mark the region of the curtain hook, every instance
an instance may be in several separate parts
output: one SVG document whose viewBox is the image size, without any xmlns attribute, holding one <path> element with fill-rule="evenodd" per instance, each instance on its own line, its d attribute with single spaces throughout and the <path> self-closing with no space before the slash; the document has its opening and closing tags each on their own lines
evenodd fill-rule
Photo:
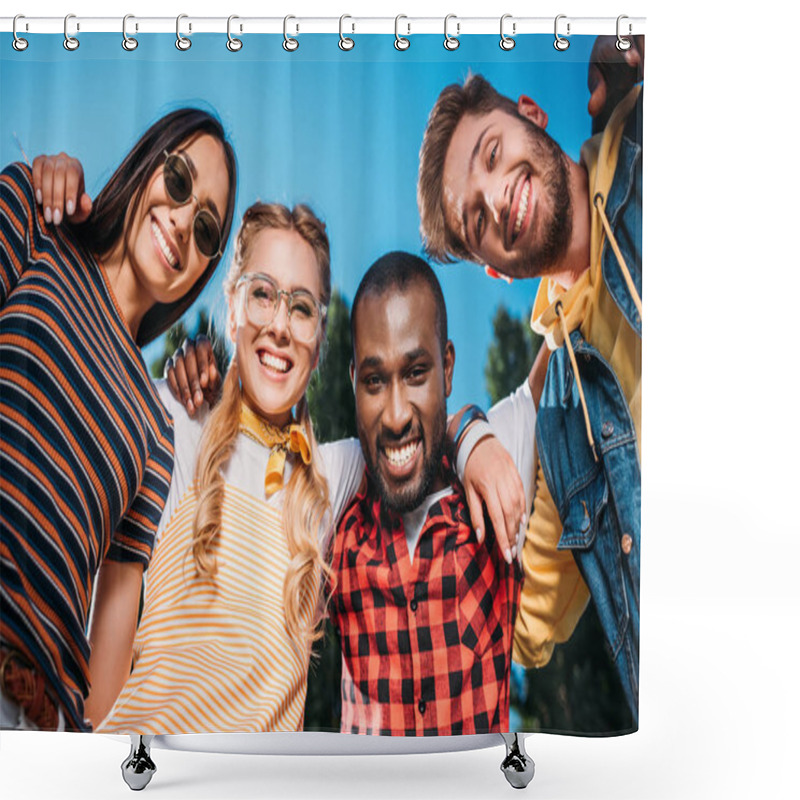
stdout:
<svg viewBox="0 0 800 800">
<path fill-rule="evenodd" d="M 355 43 L 353 39 L 348 37 L 345 37 L 343 33 L 343 24 L 345 19 L 352 19 L 351 15 L 345 14 L 340 17 L 339 24 L 339 34 L 340 38 L 339 43 L 339 47 L 344 51 L 348 51 L 353 49 Z M 352 24 L 352 29 L 354 32 L 354 24 Z"/>
<path fill-rule="evenodd" d="M 122 33 L 123 37 L 122 42 L 122 48 L 129 52 L 135 50 L 138 46 L 138 40 L 134 37 L 127 36 L 127 21 L 130 19 L 135 19 L 134 15 L 130 14 L 126 14 L 123 18 L 122 25 Z"/>
<path fill-rule="evenodd" d="M 237 52 L 242 49 L 243 44 L 242 40 L 233 36 L 231 32 L 231 25 L 232 21 L 240 18 L 236 15 L 232 15 L 228 17 L 227 26 L 227 38 L 228 40 L 226 44 L 227 49 L 232 52 Z"/>
<path fill-rule="evenodd" d="M 299 46 L 299 40 L 288 35 L 288 20 L 296 20 L 296 16 L 288 15 L 284 18 L 283 31 L 284 38 L 283 47 L 287 52 L 294 52 Z M 296 31 L 299 31 L 299 26 L 297 26 Z"/>
<path fill-rule="evenodd" d="M 192 44 L 191 40 L 181 34 L 180 27 L 181 20 L 188 18 L 188 14 L 179 14 L 176 19 L 176 48 L 182 51 L 188 50 Z"/>
<path fill-rule="evenodd" d="M 513 36 L 516 32 L 516 23 L 512 21 L 512 36 L 506 36 L 504 32 L 504 24 L 506 19 L 512 19 L 512 14 L 504 14 L 500 20 L 500 40 L 499 47 L 505 51 L 509 51 L 513 49 L 516 43 Z"/>
<path fill-rule="evenodd" d="M 564 51 L 568 49 L 570 44 L 569 39 L 559 36 L 559 21 L 562 19 L 567 19 L 567 15 L 563 14 L 560 14 L 555 17 L 554 30 L 555 37 L 554 46 L 558 51 Z M 568 20 L 566 27 L 566 33 L 568 37 L 570 34 L 570 23 Z"/>
<path fill-rule="evenodd" d="M 69 20 L 76 18 L 76 14 L 67 14 L 64 19 L 64 40 L 63 47 L 69 51 L 73 51 L 77 49 L 80 43 L 78 39 L 69 35 L 68 28 Z M 79 24 L 76 23 L 76 31 L 79 30 Z"/>
<path fill-rule="evenodd" d="M 457 19 L 456 14 L 449 14 L 445 17 L 444 24 L 444 33 L 445 37 L 444 42 L 444 47 L 451 52 L 459 48 L 460 42 L 457 37 L 460 31 L 460 22 L 457 21 L 456 26 L 456 36 L 451 36 L 448 31 L 448 24 L 450 19 Z"/>
<path fill-rule="evenodd" d="M 626 51 L 630 49 L 631 45 L 630 39 L 622 37 L 620 32 L 621 24 L 620 26 L 621 21 L 629 19 L 626 15 L 621 15 L 617 18 L 616 31 L 617 37 L 616 48 L 620 51 Z M 630 22 L 628 24 L 628 34 L 632 34 L 632 26 Z"/>
<path fill-rule="evenodd" d="M 12 45 L 16 51 L 22 52 L 27 48 L 29 43 L 27 39 L 19 37 L 17 33 L 17 23 L 19 19 L 27 19 L 24 15 L 19 14 L 14 16 L 12 26 L 13 40 Z M 27 23 L 26 28 L 27 30 Z"/>
<path fill-rule="evenodd" d="M 399 35 L 399 23 L 400 19 L 407 19 L 407 16 L 400 14 L 395 19 L 395 41 L 394 46 L 399 51 L 407 50 L 410 46 L 410 39 Z M 410 35 L 410 24 L 407 22 L 408 32 Z"/>
</svg>

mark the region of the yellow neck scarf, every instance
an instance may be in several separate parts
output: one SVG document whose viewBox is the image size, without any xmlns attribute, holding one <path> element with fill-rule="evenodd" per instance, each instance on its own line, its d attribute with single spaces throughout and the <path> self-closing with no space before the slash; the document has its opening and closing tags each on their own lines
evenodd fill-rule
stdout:
<svg viewBox="0 0 800 800">
<path fill-rule="evenodd" d="M 311 461 L 310 444 L 304 426 L 292 422 L 282 430 L 263 420 L 242 401 L 240 417 L 240 431 L 250 438 L 272 450 L 267 466 L 265 478 L 265 491 L 267 498 L 283 487 L 283 478 L 287 451 L 298 453 L 306 465 Z"/>
</svg>

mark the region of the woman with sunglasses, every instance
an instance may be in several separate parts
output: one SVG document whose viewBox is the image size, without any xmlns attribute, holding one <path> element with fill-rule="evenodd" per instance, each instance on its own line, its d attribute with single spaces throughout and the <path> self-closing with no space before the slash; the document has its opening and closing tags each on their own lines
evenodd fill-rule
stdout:
<svg viewBox="0 0 800 800">
<path fill-rule="evenodd" d="M 206 112 L 182 108 L 155 122 L 134 146 L 92 204 L 74 185 L 55 199 L 27 165 L 13 163 L 0 174 L 0 394 L 0 541 L 2 614 L 0 618 L 0 726 L 89 730 L 85 700 L 98 671 L 89 647 L 107 635 L 117 612 L 112 603 L 120 586 L 140 586 L 169 489 L 173 463 L 173 423 L 149 377 L 140 349 L 177 321 L 209 280 L 227 243 L 235 198 L 236 168 L 234 155 L 220 123 Z M 90 637 L 86 633 L 92 592 L 95 596 Z"/>
</svg>

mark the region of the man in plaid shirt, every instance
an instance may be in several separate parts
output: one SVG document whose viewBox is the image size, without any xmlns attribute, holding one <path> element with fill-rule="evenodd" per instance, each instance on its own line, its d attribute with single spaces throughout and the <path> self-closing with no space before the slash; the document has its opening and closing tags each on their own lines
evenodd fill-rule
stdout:
<svg viewBox="0 0 800 800">
<path fill-rule="evenodd" d="M 444 735 L 509 731 L 509 673 L 515 619 L 522 579 L 518 560 L 497 546 L 491 526 L 484 537 L 473 527 L 463 491 L 445 451 L 446 399 L 451 389 L 456 350 L 447 338 L 446 307 L 437 278 L 425 261 L 406 253 L 391 253 L 378 260 L 365 275 L 354 298 L 351 321 L 354 351 L 351 375 L 354 385 L 359 436 L 367 464 L 367 480 L 338 527 L 332 564 L 336 580 L 328 610 L 340 634 L 343 656 L 342 731 L 396 735 Z M 528 509 L 531 503 L 535 409 L 528 380 L 515 393 L 489 411 L 493 431 L 512 456 L 523 480 Z"/>
</svg>

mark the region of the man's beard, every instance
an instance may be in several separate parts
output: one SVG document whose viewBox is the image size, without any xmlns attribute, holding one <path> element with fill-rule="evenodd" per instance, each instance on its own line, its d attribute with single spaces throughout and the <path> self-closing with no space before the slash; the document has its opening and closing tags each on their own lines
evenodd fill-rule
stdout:
<svg viewBox="0 0 800 800">
<path fill-rule="evenodd" d="M 537 220 L 537 233 L 541 231 L 528 250 L 521 253 L 519 257 L 520 272 L 531 277 L 546 275 L 558 271 L 558 265 L 566 254 L 572 233 L 573 215 L 567 158 L 558 144 L 544 131 L 526 119 L 528 127 L 528 137 L 531 148 L 531 163 L 537 165 L 543 193 L 546 200 L 546 204 L 537 204 L 536 212 L 540 215 L 544 205 L 548 214 L 547 218 Z"/>
<path fill-rule="evenodd" d="M 359 437 L 368 472 L 377 487 L 382 505 L 395 513 L 404 514 L 419 507 L 429 492 L 438 472 L 441 468 L 445 442 L 446 410 L 444 408 L 434 422 L 431 448 L 427 449 L 428 444 L 423 430 L 419 429 L 420 445 L 423 451 L 423 462 L 420 477 L 393 493 L 387 484 L 378 466 L 372 459 L 372 453 L 365 440 L 365 435 L 359 427 Z M 379 437 L 374 443 L 376 455 L 379 459 L 381 441 Z M 383 437 L 385 444 L 392 444 Z"/>
</svg>

